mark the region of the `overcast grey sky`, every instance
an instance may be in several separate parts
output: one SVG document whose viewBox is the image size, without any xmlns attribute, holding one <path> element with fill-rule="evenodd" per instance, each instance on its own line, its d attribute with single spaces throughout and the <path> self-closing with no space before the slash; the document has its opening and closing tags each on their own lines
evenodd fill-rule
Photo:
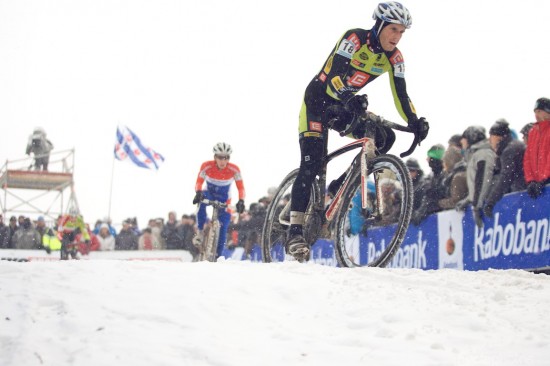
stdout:
<svg viewBox="0 0 550 366">
<path fill-rule="evenodd" d="M 355 27 L 371 28 L 375 1 L 301 1 L 288 4 L 247 0 L 193 2 L 129 0 L 42 1 L 0 0 L 0 118 L 4 130 L 0 135 L 0 159 L 11 160 L 23 158 L 28 136 L 37 125 L 45 129 L 57 150 L 76 149 L 75 190 L 82 212 L 89 223 L 108 215 L 111 180 L 113 176 L 111 215 L 115 223 L 134 215 L 144 227 L 149 217 L 166 217 L 170 209 L 180 214 L 193 212 L 194 181 L 201 162 L 212 158 L 212 145 L 223 140 L 234 146 L 232 161 L 241 167 L 247 192 L 247 205 L 256 201 L 275 185 L 298 163 L 297 119 L 304 89 L 344 31 Z M 479 124 L 488 128 L 497 118 L 506 118 L 516 130 L 534 119 L 532 108 L 537 97 L 550 96 L 548 21 L 550 2 L 530 0 L 515 2 L 466 0 L 458 2 L 403 2 L 413 14 L 413 24 L 398 44 L 405 58 L 408 91 L 420 115 L 431 121 L 431 134 L 414 155 L 427 168 L 424 159 L 427 148 L 436 143 L 446 143 L 451 134 L 462 132 L 468 125 Z M 113 149 L 117 124 L 127 125 L 148 145 L 165 156 L 166 161 L 159 171 L 148 171 L 124 162 L 113 162 Z M 369 95 L 371 110 L 399 122 L 391 95 L 386 75 L 362 90 Z M 392 152 L 399 153 L 409 146 L 411 136 L 400 136 Z M 331 148 L 344 144 L 345 139 L 332 135 Z M 334 175 L 339 175 L 344 163 L 333 168 Z"/>
</svg>

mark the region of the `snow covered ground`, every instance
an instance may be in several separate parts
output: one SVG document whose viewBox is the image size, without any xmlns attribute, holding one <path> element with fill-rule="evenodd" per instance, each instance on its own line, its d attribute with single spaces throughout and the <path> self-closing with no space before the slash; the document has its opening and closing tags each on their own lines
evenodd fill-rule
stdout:
<svg viewBox="0 0 550 366">
<path fill-rule="evenodd" d="M 293 262 L 266 264 L 230 261 L 214 263 L 194 263 L 167 261 L 92 260 L 60 262 L 18 262 L 0 261 L 0 366 L 43 365 L 327 365 L 550 365 L 550 277 L 517 270 L 468 272 L 449 270 L 438 271 L 374 269 L 345 269 Z"/>
</svg>

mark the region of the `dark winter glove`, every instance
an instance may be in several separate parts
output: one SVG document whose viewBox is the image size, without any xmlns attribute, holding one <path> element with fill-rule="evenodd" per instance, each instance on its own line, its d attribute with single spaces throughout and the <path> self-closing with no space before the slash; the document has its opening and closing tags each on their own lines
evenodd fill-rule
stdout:
<svg viewBox="0 0 550 366">
<path fill-rule="evenodd" d="M 408 122 L 408 126 L 412 131 L 414 133 L 415 137 L 418 137 L 419 143 L 424 140 L 427 136 L 429 131 L 429 124 L 423 116 L 422 118 Z"/>
<path fill-rule="evenodd" d="M 197 191 L 195 196 L 193 200 L 193 204 L 197 204 L 201 202 L 204 197 L 204 195 L 202 191 Z"/>
<path fill-rule="evenodd" d="M 466 198 L 462 200 L 458 202 L 457 202 L 456 206 L 456 210 L 459 211 L 464 211 L 469 204 L 471 203 L 468 198 Z"/>
<path fill-rule="evenodd" d="M 244 200 L 240 199 L 237 203 L 236 206 L 237 212 L 240 214 L 244 212 L 245 208 Z"/>
<path fill-rule="evenodd" d="M 51 248 L 48 246 L 44 247 L 44 248 L 47 253 L 47 254 L 51 254 Z"/>
<path fill-rule="evenodd" d="M 478 228 L 482 228 L 484 224 L 483 223 L 482 218 L 481 209 L 477 208 L 473 208 L 473 214 L 474 220 Z"/>
<path fill-rule="evenodd" d="M 489 204 L 485 204 L 484 209 L 483 207 L 483 212 L 484 216 L 489 217 L 487 218 L 492 218 L 493 216 L 493 206 Z"/>
<path fill-rule="evenodd" d="M 361 115 L 365 113 L 368 106 L 368 99 L 367 95 L 355 95 L 349 100 L 345 103 L 345 109 L 349 112 L 350 112 L 356 115 Z"/>
<path fill-rule="evenodd" d="M 533 181 L 528 184 L 527 188 L 527 192 L 531 198 L 535 199 L 542 194 L 543 188 L 543 184 L 540 182 Z"/>
</svg>

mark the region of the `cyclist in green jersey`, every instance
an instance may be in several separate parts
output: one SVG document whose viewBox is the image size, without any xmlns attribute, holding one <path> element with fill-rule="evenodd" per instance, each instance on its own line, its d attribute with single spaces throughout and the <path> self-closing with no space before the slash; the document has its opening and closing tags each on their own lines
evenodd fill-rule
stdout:
<svg viewBox="0 0 550 366">
<path fill-rule="evenodd" d="M 382 2 L 376 8 L 372 17 L 376 21 L 372 29 L 352 29 L 347 31 L 337 43 L 319 73 L 315 76 L 306 89 L 299 120 L 299 138 L 301 153 L 300 170 L 292 189 L 290 227 L 286 248 L 289 253 L 301 261 L 309 257 L 309 245 L 303 237 L 302 227 L 304 222 L 304 215 L 309 202 L 311 186 L 313 181 L 320 171 L 324 151 L 324 141 L 328 136 L 328 128 L 343 132 L 356 115 L 363 113 L 368 105 L 366 95 L 355 95 L 358 91 L 384 73 L 388 72 L 395 105 L 399 113 L 413 131 L 419 142 L 426 138 L 429 128 L 428 122 L 423 118 L 418 118 L 414 107 L 407 93 L 404 75 L 405 69 L 403 56 L 396 47 L 406 29 L 410 28 L 412 21 L 409 11 L 399 2 Z M 386 129 L 385 133 L 376 136 L 375 139 L 379 154 L 387 152 L 395 140 L 395 135 L 391 129 Z M 351 133 L 354 138 L 365 137 L 366 125 L 360 125 Z M 329 121 L 338 115 L 338 120 L 334 125 L 329 125 Z"/>
</svg>

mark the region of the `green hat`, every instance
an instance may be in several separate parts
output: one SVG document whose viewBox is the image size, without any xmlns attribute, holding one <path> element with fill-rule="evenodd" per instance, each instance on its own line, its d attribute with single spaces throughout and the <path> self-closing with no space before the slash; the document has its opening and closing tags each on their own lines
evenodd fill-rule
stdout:
<svg viewBox="0 0 550 366">
<path fill-rule="evenodd" d="M 429 149 L 427 153 L 428 157 L 438 160 L 442 160 L 443 156 L 445 152 L 445 148 L 444 146 L 440 144 L 436 144 Z"/>
</svg>

